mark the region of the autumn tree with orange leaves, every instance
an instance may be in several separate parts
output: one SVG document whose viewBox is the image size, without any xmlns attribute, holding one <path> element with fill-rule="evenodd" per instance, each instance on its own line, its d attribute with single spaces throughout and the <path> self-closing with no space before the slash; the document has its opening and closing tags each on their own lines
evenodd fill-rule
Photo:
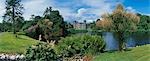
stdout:
<svg viewBox="0 0 150 61">
<path fill-rule="evenodd" d="M 119 51 L 123 51 L 123 48 L 125 48 L 125 39 L 124 34 L 127 32 L 132 32 L 136 31 L 137 27 L 138 22 L 139 24 L 140 19 L 137 15 L 130 12 L 127 12 L 121 4 L 118 4 L 116 8 L 113 12 L 112 14 L 106 14 L 102 15 L 102 19 L 99 21 L 97 21 L 96 26 L 97 26 L 105 31 L 110 31 L 115 33 L 115 35 L 117 38 L 119 44 L 118 48 L 119 46 Z"/>
</svg>

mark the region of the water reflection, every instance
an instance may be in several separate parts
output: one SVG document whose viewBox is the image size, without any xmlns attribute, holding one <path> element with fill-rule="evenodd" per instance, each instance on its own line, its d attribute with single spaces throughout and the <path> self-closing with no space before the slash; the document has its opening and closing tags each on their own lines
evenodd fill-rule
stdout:
<svg viewBox="0 0 150 61">
<path fill-rule="evenodd" d="M 134 47 L 138 45 L 138 46 L 141 45 L 150 44 L 150 38 L 149 34 L 136 34 L 135 32 L 135 34 L 131 36 L 126 39 L 127 41 L 126 40 L 126 45 L 127 49 L 129 47 Z M 103 32 L 102 35 L 106 43 L 106 50 L 114 50 L 118 49 L 118 42 L 116 40 L 116 38 L 115 38 L 113 33 L 109 32 Z M 139 38 L 140 38 L 140 39 L 139 40 Z"/>
</svg>

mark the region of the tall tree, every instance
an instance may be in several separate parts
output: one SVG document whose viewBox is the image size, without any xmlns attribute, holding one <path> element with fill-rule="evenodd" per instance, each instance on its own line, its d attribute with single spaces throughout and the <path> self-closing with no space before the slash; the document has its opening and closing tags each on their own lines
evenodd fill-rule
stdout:
<svg viewBox="0 0 150 61">
<path fill-rule="evenodd" d="M 24 18 L 22 17 L 23 11 L 22 12 L 23 8 L 23 6 L 24 5 L 20 4 L 21 0 L 7 0 L 5 1 L 6 7 L 6 12 L 4 16 L 4 21 L 7 22 L 12 23 L 13 28 L 12 26 L 13 29 L 13 33 L 16 34 L 17 29 L 16 29 L 18 25 L 19 27 L 22 22 L 23 22 Z"/>
<path fill-rule="evenodd" d="M 62 16 L 60 14 L 58 10 L 52 10 L 52 7 L 49 7 L 45 10 L 44 15 L 44 19 L 48 19 L 52 22 L 53 22 L 52 28 L 52 32 L 53 38 L 56 37 L 65 36 L 67 34 L 64 20 Z"/>
<path fill-rule="evenodd" d="M 138 24 L 140 19 L 137 15 L 130 12 L 125 11 L 123 6 L 120 4 L 118 4 L 117 8 L 114 10 L 112 14 L 106 14 L 102 16 L 102 20 L 101 21 L 97 21 L 97 25 L 96 23 L 97 26 L 102 28 L 106 31 L 113 31 L 116 35 L 119 45 L 118 48 L 119 46 L 119 51 L 123 51 L 123 49 L 125 46 L 125 35 L 124 34 L 128 32 L 131 32 L 136 31 L 137 27 L 137 23 Z"/>
</svg>

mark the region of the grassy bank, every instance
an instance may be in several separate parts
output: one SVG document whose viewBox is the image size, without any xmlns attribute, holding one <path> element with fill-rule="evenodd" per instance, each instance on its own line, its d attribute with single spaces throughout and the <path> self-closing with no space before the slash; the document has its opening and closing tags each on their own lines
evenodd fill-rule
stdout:
<svg viewBox="0 0 150 61">
<path fill-rule="evenodd" d="M 20 54 L 25 53 L 26 49 L 27 48 L 32 45 L 38 43 L 37 41 L 31 38 L 24 35 L 18 35 L 18 37 L 15 37 L 15 35 L 11 33 L 7 32 L 3 32 L 5 33 L 0 33 L 0 53 L 14 54 Z"/>
<path fill-rule="evenodd" d="M 109 53 L 111 52 L 102 53 L 102 54 L 95 57 L 93 61 L 150 61 L 150 43 L 149 45 L 139 46 L 141 47 L 136 47 L 130 50 L 131 51 L 119 52 L 113 52 Z"/>
</svg>

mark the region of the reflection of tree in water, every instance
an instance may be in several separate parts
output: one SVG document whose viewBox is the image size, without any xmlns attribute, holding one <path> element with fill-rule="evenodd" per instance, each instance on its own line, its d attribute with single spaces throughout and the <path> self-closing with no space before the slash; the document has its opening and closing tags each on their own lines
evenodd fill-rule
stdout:
<svg viewBox="0 0 150 61">
<path fill-rule="evenodd" d="M 150 42 L 150 32 L 135 32 L 132 37 L 133 37 L 133 40 L 136 41 L 136 45 L 138 45 L 149 44 Z"/>
<path fill-rule="evenodd" d="M 148 40 L 149 37 L 150 39 L 150 32 L 136 32 L 133 34 L 133 38 L 138 41 L 146 39 Z M 150 41 L 150 40 L 149 39 L 149 41 Z"/>
</svg>

